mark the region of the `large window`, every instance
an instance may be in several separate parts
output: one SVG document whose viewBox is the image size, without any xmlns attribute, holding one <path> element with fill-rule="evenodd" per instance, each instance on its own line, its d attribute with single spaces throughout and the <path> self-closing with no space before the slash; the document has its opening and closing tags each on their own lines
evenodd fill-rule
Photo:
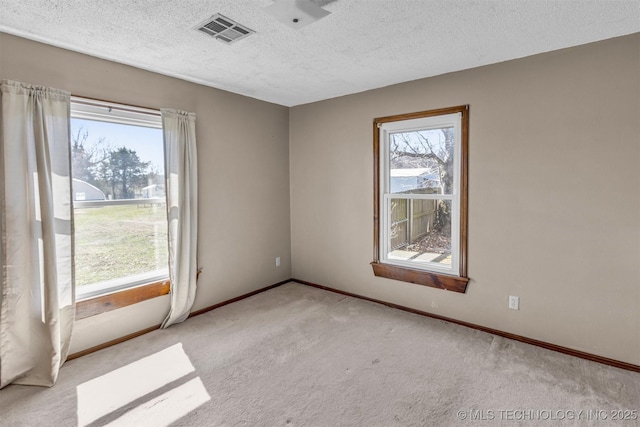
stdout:
<svg viewBox="0 0 640 427">
<path fill-rule="evenodd" d="M 464 292 L 468 281 L 466 274 L 466 226 L 468 105 L 438 110 L 374 119 L 374 156 L 376 160 L 375 192 L 376 196 L 375 215 L 375 252 L 373 266 L 375 275 L 430 286 Z"/>
<path fill-rule="evenodd" d="M 74 204 L 76 296 L 79 301 L 89 300 L 95 297 L 166 280 L 168 275 L 168 251 L 164 180 L 164 153 L 161 116 L 157 111 L 90 100 L 74 98 L 71 104 L 72 191 Z"/>
</svg>

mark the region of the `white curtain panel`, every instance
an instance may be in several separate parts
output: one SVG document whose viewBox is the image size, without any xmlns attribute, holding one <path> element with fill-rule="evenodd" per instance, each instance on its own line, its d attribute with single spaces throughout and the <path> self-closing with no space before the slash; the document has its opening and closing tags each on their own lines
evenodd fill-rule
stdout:
<svg viewBox="0 0 640 427">
<path fill-rule="evenodd" d="M 171 109 L 161 109 L 162 116 L 165 152 L 165 169 L 167 208 L 169 227 L 168 239 L 169 243 L 169 272 L 171 292 L 171 304 L 169 313 L 163 323 L 162 328 L 184 321 L 188 316 L 193 305 L 196 291 L 197 257 L 197 161 L 195 126 L 196 118 L 195 114 Z"/>
<path fill-rule="evenodd" d="M 72 216 L 69 135 L 70 111 L 70 93 L 62 91 L 2 79 L 0 83 L 1 104 L 0 125 L 0 183 L 2 248 L 0 252 L 2 267 L 0 314 L 0 388 L 12 383 L 28 385 L 52 386 L 57 379 L 59 368 L 67 357 L 74 319 L 75 308 L 73 279 Z"/>
</svg>

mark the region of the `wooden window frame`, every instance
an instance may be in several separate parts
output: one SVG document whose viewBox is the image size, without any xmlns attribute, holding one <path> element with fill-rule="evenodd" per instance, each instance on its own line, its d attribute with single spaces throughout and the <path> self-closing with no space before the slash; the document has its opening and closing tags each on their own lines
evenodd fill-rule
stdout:
<svg viewBox="0 0 640 427">
<path fill-rule="evenodd" d="M 377 118 L 373 120 L 374 174 L 374 259 L 371 264 L 375 276 L 442 289 L 463 293 L 465 292 L 469 281 L 467 274 L 467 244 L 468 222 L 468 144 L 469 122 L 469 105 L 459 106 L 418 112 Z M 452 114 L 461 113 L 460 193 L 459 256 L 459 270 L 458 275 L 450 275 L 423 269 L 412 268 L 380 262 L 380 178 L 381 174 L 380 153 L 381 147 L 380 138 L 381 134 L 380 127 L 386 123 Z"/>
<path fill-rule="evenodd" d="M 86 299 L 76 303 L 76 312 L 75 316 L 76 320 L 82 319 L 124 307 L 157 297 L 169 294 L 170 290 L 170 281 L 168 279 L 121 290 L 115 292 Z"/>
</svg>

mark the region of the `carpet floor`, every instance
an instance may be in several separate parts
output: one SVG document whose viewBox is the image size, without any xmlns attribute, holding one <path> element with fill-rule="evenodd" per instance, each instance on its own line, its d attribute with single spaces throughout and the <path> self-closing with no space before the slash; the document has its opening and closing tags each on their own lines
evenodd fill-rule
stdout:
<svg viewBox="0 0 640 427">
<path fill-rule="evenodd" d="M 464 327 L 294 283 L 290 283 L 193 318 L 165 330 L 159 330 L 66 363 L 54 388 L 44 388 L 12 385 L 0 391 L 0 425 L 5 426 L 276 426 L 454 426 L 515 425 L 640 426 L 640 374 L 572 357 Z"/>
</svg>

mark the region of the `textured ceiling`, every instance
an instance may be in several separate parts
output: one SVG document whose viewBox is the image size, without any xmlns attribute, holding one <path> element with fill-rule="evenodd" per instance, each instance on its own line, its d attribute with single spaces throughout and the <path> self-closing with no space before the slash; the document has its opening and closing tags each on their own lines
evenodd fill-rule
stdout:
<svg viewBox="0 0 640 427">
<path fill-rule="evenodd" d="M 40 41 L 57 46 L 287 106 L 293 106 L 421 78 L 479 66 L 623 35 L 640 32 L 640 0 L 317 0 L 331 15 L 297 30 L 284 25 L 263 11 L 273 0 L 112 0 L 90 1 L 66 0 L 0 0 L 0 31 Z M 256 34 L 228 46 L 193 29 L 215 13 L 220 13 L 254 30 Z"/>
</svg>

